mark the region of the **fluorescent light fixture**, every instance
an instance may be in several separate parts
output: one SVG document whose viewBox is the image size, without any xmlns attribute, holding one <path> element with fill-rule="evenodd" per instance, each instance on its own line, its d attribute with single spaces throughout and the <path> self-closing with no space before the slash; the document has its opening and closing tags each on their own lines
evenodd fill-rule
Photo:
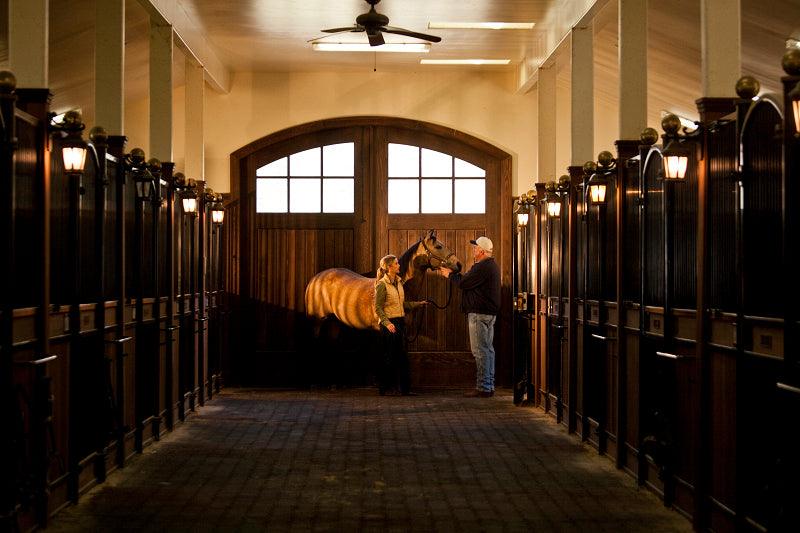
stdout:
<svg viewBox="0 0 800 533">
<path fill-rule="evenodd" d="M 431 47 L 429 43 L 388 43 L 378 46 L 371 46 L 367 43 L 344 43 L 322 42 L 316 42 L 312 44 L 312 49 L 316 51 L 345 52 L 396 52 L 419 53 L 428 53 Z"/>
<path fill-rule="evenodd" d="M 419 64 L 438 65 L 506 65 L 510 63 L 511 59 L 421 59 Z"/>
<path fill-rule="evenodd" d="M 511 29 L 532 29 L 536 24 L 532 22 L 522 23 L 500 22 L 428 22 L 428 29 L 492 29 L 496 30 Z"/>
</svg>

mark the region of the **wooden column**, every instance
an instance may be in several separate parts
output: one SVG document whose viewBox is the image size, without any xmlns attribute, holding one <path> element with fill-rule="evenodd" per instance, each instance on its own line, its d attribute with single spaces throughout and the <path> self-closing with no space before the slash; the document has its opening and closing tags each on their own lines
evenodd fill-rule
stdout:
<svg viewBox="0 0 800 533">
<path fill-rule="evenodd" d="M 591 23 L 587 26 L 573 28 L 571 35 L 572 40 L 571 93 L 572 108 L 571 113 L 571 137 L 572 141 L 571 160 L 572 165 L 582 167 L 583 163 L 593 159 L 594 149 L 594 117 L 593 113 L 594 105 L 593 82 L 593 27 Z"/>
<path fill-rule="evenodd" d="M 704 96 L 726 96 L 731 95 L 741 74 L 741 15 L 740 0 L 701 0 L 701 70 L 702 92 Z"/>
<path fill-rule="evenodd" d="M 619 0 L 619 112 L 619 139 L 638 139 L 640 133 L 647 125 L 647 2 L 640 0 Z"/>
<path fill-rule="evenodd" d="M 151 20 L 150 39 L 150 61 L 149 65 L 150 79 L 149 95 L 150 99 L 150 156 L 163 161 L 172 161 L 172 65 L 173 51 L 172 26 L 158 25 Z"/>
<path fill-rule="evenodd" d="M 49 86 L 48 74 L 49 58 L 49 0 L 8 0 L 8 43 L 9 63 L 17 78 L 17 86 L 27 88 L 44 88 Z"/>
<path fill-rule="evenodd" d="M 104 0 L 96 2 L 95 11 L 96 21 L 103 21 L 95 24 L 95 123 L 104 126 L 109 133 L 120 136 L 124 131 L 124 74 L 125 0 Z"/>
<path fill-rule="evenodd" d="M 555 62 L 550 65 L 539 69 L 538 95 L 538 182 L 555 181 L 556 167 L 556 73 Z"/>
</svg>

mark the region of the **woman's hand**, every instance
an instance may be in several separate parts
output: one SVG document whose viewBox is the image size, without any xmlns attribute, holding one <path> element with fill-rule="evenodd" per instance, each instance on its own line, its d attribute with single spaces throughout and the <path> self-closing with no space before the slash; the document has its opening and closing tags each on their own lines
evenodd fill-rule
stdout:
<svg viewBox="0 0 800 533">
<path fill-rule="evenodd" d="M 386 327 L 389 332 L 393 333 L 393 334 L 397 332 L 397 330 L 394 324 L 393 323 L 389 323 Z"/>
</svg>

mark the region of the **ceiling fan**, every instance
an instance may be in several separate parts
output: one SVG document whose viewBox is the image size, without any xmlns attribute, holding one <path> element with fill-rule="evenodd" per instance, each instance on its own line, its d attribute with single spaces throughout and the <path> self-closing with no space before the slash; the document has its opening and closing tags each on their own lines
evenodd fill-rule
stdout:
<svg viewBox="0 0 800 533">
<path fill-rule="evenodd" d="M 356 19 L 355 25 L 347 27 L 333 28 L 320 30 L 324 33 L 366 32 L 370 46 L 378 46 L 386 44 L 382 33 L 389 33 L 411 37 L 432 42 L 440 42 L 441 38 L 437 36 L 420 33 L 396 27 L 388 26 L 389 18 L 375 10 L 375 6 L 381 0 L 364 0 L 371 6 L 369 12 L 359 15 Z"/>
</svg>

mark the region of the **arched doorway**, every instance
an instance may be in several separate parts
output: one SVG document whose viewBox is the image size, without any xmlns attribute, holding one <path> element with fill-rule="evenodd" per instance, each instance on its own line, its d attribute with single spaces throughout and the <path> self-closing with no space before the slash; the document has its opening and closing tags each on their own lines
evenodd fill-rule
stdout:
<svg viewBox="0 0 800 533">
<path fill-rule="evenodd" d="M 294 386 L 319 382 L 321 377 L 352 384 L 367 384 L 374 355 L 368 337 L 356 332 L 342 331 L 335 346 L 310 345 L 303 299 L 306 282 L 316 273 L 329 267 L 343 267 L 362 273 L 374 272 L 378 259 L 387 253 L 400 253 L 433 227 L 469 268 L 472 262 L 469 241 L 482 233 L 492 237 L 503 278 L 505 309 L 510 309 L 510 219 L 511 156 L 482 140 L 442 126 L 399 118 L 366 116 L 331 119 L 300 125 L 268 135 L 234 152 L 231 157 L 231 238 L 228 286 L 235 302 L 238 346 L 233 348 L 231 375 L 235 382 L 257 385 Z M 458 309 L 460 294 L 454 289 L 451 306 L 445 311 L 428 310 L 419 322 L 420 334 L 409 347 L 415 386 L 469 386 L 474 380 L 474 366 L 469 349 L 465 319 Z M 497 328 L 497 384 L 510 385 L 510 317 L 501 316 Z M 438 302 L 446 301 L 448 285 L 443 279 L 429 275 L 426 279 L 426 294 Z M 393 201 L 402 193 L 405 201 Z"/>
</svg>

